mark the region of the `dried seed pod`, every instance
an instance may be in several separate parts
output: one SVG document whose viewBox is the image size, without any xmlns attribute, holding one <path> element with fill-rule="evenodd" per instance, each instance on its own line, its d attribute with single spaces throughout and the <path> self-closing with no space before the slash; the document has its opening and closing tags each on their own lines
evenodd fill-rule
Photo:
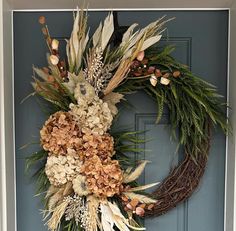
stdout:
<svg viewBox="0 0 236 231">
<path fill-rule="evenodd" d="M 168 78 L 162 77 L 161 78 L 160 83 L 163 85 L 169 85 L 170 81 Z"/>
<path fill-rule="evenodd" d="M 181 73 L 179 72 L 181 71 L 176 71 L 174 72 L 173 73 L 173 77 L 175 77 L 175 78 L 179 77 Z"/>
<path fill-rule="evenodd" d="M 157 83 L 157 77 L 154 75 L 153 75 L 150 77 L 150 81 L 151 85 L 155 87 Z"/>
<path fill-rule="evenodd" d="M 162 74 L 160 70 L 161 69 L 156 69 L 155 71 L 155 75 L 157 78 L 162 76 Z"/>
<path fill-rule="evenodd" d="M 147 209 L 150 210 L 152 210 L 154 208 L 154 204 L 149 204 L 151 205 L 148 205 Z"/>
<path fill-rule="evenodd" d="M 139 201 L 138 199 L 134 198 L 135 199 L 131 200 L 130 205 L 134 208 L 138 205 Z"/>
<path fill-rule="evenodd" d="M 39 23 L 43 25 L 44 24 L 46 23 L 46 18 L 44 16 L 40 16 L 38 22 L 39 20 Z"/>
<path fill-rule="evenodd" d="M 43 26 L 42 31 L 42 32 L 44 36 L 48 36 L 48 32 L 45 26 L 44 28 Z"/>
<path fill-rule="evenodd" d="M 146 206 L 146 204 L 142 203 L 144 204 L 141 204 L 138 206 L 144 209 Z"/>
<path fill-rule="evenodd" d="M 139 216 L 144 216 L 145 212 L 145 210 L 143 208 L 139 207 L 137 207 L 135 211 L 135 213 Z"/>
<path fill-rule="evenodd" d="M 147 71 L 149 74 L 153 74 L 155 70 L 155 67 L 154 66 L 150 66 Z"/>
<path fill-rule="evenodd" d="M 170 74 L 171 73 L 166 73 L 162 76 L 165 78 L 169 78 Z"/>
<path fill-rule="evenodd" d="M 57 39 L 53 39 L 51 45 L 52 49 L 54 50 L 58 50 L 59 45 L 59 41 Z"/>
<path fill-rule="evenodd" d="M 145 55 L 144 51 L 140 51 L 138 54 L 136 59 L 139 61 L 142 61 L 143 60 Z"/>
<path fill-rule="evenodd" d="M 50 58 L 50 60 L 53 65 L 57 65 L 59 61 L 59 58 L 55 55 L 51 55 Z"/>
<path fill-rule="evenodd" d="M 125 206 L 130 210 L 133 210 L 133 206 L 129 203 Z"/>
</svg>

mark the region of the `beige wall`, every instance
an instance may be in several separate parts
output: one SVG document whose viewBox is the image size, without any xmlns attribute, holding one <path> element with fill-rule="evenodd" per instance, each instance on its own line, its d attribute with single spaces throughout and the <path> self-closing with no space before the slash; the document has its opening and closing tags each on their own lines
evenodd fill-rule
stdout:
<svg viewBox="0 0 236 231">
<path fill-rule="evenodd" d="M 229 104 L 231 108 L 229 111 L 229 115 L 233 130 L 233 134 L 229 138 L 228 146 L 229 152 L 228 150 L 227 171 L 227 179 L 226 184 L 227 182 L 226 193 L 226 227 L 227 227 L 226 231 L 236 231 L 236 220 L 235 216 L 236 212 L 236 200 L 235 202 L 236 194 L 236 190 L 235 186 L 236 178 L 236 165 L 235 161 L 236 161 L 235 155 L 236 151 L 236 133 L 235 135 L 236 129 L 236 110 L 235 112 L 236 104 L 236 47 L 236 29 L 235 31 L 236 25 L 236 0 L 234 0 L 231 6 L 230 15 L 230 47 L 229 80 Z"/>
<path fill-rule="evenodd" d="M 40 0 L 7 0 L 13 5 L 14 9 L 74 9 L 76 6 L 76 4 L 83 5 L 83 3 L 90 8 L 111 8 L 109 9 L 116 8 L 215 8 L 230 7 L 232 0 L 173 0 L 131 0 L 128 1 L 124 0 L 80 0 L 76 1 L 68 0 L 49 0 L 51 1 L 44 0 L 38 1 Z"/>
<path fill-rule="evenodd" d="M 1 199 L 0 204 L 0 209 L 1 221 L 0 226 L 2 231 L 11 231 L 15 230 L 15 204 L 14 181 L 14 155 L 13 126 L 13 118 L 12 75 L 12 35 L 11 10 L 7 1 L 3 0 L 0 0 L 0 126 L 1 130 L 0 137 L 0 148 L 1 152 L 0 161 L 0 180 L 3 185 L 6 185 L 6 187 L 0 187 L 1 191 L 0 192 Z"/>
</svg>

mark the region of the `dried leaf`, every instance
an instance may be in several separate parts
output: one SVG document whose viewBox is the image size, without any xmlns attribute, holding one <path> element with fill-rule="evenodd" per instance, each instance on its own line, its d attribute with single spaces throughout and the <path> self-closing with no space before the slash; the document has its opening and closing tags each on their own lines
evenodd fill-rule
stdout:
<svg viewBox="0 0 236 231">
<path fill-rule="evenodd" d="M 113 18 L 113 14 L 111 13 L 105 18 L 103 27 L 102 31 L 101 40 L 101 47 L 103 51 L 106 47 L 114 31 Z"/>
<path fill-rule="evenodd" d="M 135 23 L 131 25 L 124 34 L 122 40 L 121 46 L 125 46 L 125 43 L 126 45 L 129 41 L 131 36 L 132 36 L 134 28 L 138 26 L 138 25 L 139 24 Z"/>
<path fill-rule="evenodd" d="M 99 26 L 96 30 L 92 38 L 93 40 L 93 46 L 95 47 L 99 45 L 100 37 L 101 39 L 102 27 L 102 23 L 100 22 Z"/>
<path fill-rule="evenodd" d="M 151 37 L 144 41 L 144 42 L 141 49 L 143 52 L 145 50 L 159 41 L 160 41 L 160 40 L 162 36 L 160 35 L 155 36 Z"/>
</svg>

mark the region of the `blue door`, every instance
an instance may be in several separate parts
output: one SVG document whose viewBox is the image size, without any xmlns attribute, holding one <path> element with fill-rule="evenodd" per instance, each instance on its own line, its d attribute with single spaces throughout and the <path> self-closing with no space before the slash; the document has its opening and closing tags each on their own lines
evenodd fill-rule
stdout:
<svg viewBox="0 0 236 231">
<path fill-rule="evenodd" d="M 31 85 L 32 65 L 45 66 L 46 62 L 45 55 L 47 50 L 38 23 L 38 18 L 42 15 L 46 16 L 52 37 L 60 39 L 62 43 L 70 34 L 72 27 L 72 12 L 37 12 L 31 13 L 27 12 L 14 12 L 14 57 L 15 111 L 16 137 L 16 170 L 17 192 L 17 209 L 18 231 L 47 231 L 40 213 L 41 205 L 40 198 L 35 196 L 35 185 L 24 172 L 25 157 L 34 150 L 38 150 L 38 145 L 32 145 L 26 150 L 18 149 L 23 145 L 39 138 L 39 130 L 46 118 L 37 99 L 31 98 L 21 105 L 21 100 L 32 91 Z M 169 17 L 176 17 L 176 19 L 168 24 L 168 29 L 160 45 L 173 44 L 177 47 L 173 55 L 180 61 L 190 66 L 192 71 L 218 87 L 220 94 L 227 96 L 227 69 L 228 11 L 136 11 L 134 12 L 119 12 L 119 25 L 129 25 L 136 22 L 143 26 L 165 14 Z M 148 231 L 224 231 L 224 207 L 225 147 L 225 136 L 215 128 L 213 132 L 212 142 L 207 169 L 199 188 L 189 200 L 161 217 L 144 220 Z M 151 140 L 144 145 L 147 151 L 137 158 L 146 159 L 151 161 L 142 177 L 142 181 L 146 183 L 160 181 L 166 177 L 172 167 L 182 159 L 183 154 L 181 149 L 176 153 L 176 142 L 170 139 L 170 133 L 168 129 L 168 112 L 164 113 L 163 117 L 159 124 L 155 124 L 156 108 L 154 103 L 144 93 L 140 92 L 128 98 L 135 107 L 122 109 L 122 114 L 117 123 L 121 126 L 127 126 L 140 130 L 147 130 L 144 137 Z M 106 16 L 107 12 L 90 12 L 89 23 L 92 31 L 97 27 L 100 20 Z"/>
</svg>

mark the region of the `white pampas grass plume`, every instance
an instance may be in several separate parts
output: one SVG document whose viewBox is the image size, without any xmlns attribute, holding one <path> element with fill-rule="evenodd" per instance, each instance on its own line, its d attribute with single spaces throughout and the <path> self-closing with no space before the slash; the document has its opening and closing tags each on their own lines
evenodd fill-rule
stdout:
<svg viewBox="0 0 236 231">
<path fill-rule="evenodd" d="M 146 164 L 150 162 L 146 160 L 142 162 L 133 172 L 128 175 L 124 176 L 124 178 L 123 182 L 125 183 L 129 183 L 136 180 L 142 173 L 145 168 Z"/>
</svg>

